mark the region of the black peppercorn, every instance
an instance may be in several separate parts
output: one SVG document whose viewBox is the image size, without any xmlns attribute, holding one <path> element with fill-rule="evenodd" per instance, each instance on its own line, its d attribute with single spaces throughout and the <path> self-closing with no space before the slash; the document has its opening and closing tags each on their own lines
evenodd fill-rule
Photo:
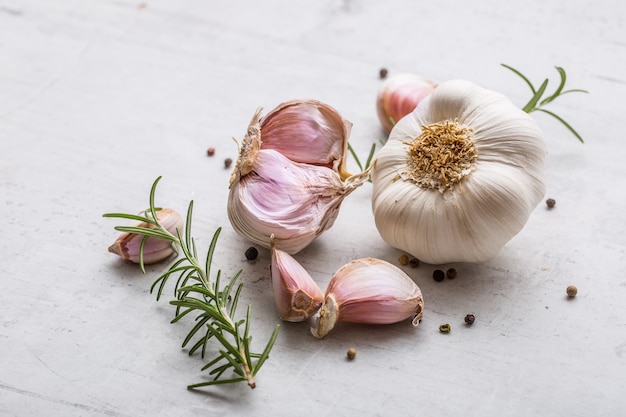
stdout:
<svg viewBox="0 0 626 417">
<path fill-rule="evenodd" d="M 419 259 L 415 258 L 411 258 L 409 262 L 410 267 L 412 267 L 414 268 L 419 266 L 420 264 L 420 263 Z"/>
<path fill-rule="evenodd" d="M 249 247 L 245 252 L 245 256 L 247 260 L 254 260 L 257 258 L 258 254 L 258 250 L 254 247 Z"/>
<path fill-rule="evenodd" d="M 379 72 L 379 75 L 381 79 L 385 79 L 386 78 L 388 74 L 388 70 L 385 68 L 381 68 Z"/>
<path fill-rule="evenodd" d="M 473 324 L 475 320 L 475 316 L 471 314 L 467 314 L 464 319 L 464 320 L 467 325 L 471 325 Z"/>
<path fill-rule="evenodd" d="M 438 282 L 440 282 L 444 280 L 445 276 L 445 274 L 443 270 L 438 269 L 433 271 L 433 279 Z"/>
<path fill-rule="evenodd" d="M 225 168 L 229 168 L 232 164 L 232 160 L 231 158 L 227 158 L 224 160 L 224 164 Z"/>
<path fill-rule="evenodd" d="M 551 209 L 552 208 L 555 206 L 556 202 L 554 199 L 550 198 L 546 200 L 546 203 L 547 207 Z"/>
<path fill-rule="evenodd" d="M 213 147 L 209 147 L 207 150 L 207 155 L 209 156 L 213 156 L 215 153 L 215 148 Z"/>
<path fill-rule="evenodd" d="M 450 268 L 446 271 L 446 275 L 448 279 L 452 279 L 456 278 L 457 274 L 457 272 L 455 268 Z"/>
</svg>

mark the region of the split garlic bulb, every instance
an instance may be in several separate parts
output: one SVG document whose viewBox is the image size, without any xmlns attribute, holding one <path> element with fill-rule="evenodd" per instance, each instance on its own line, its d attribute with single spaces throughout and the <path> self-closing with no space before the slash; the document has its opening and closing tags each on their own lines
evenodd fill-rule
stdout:
<svg viewBox="0 0 626 417">
<path fill-rule="evenodd" d="M 274 234 L 276 247 L 293 255 L 307 246 L 318 236 L 333 225 L 343 199 L 369 178 L 369 171 L 354 175 L 347 174 L 345 167 L 349 133 L 352 125 L 343 119 L 332 107 L 315 100 L 294 100 L 280 105 L 264 117 L 260 118 L 260 110 L 254 115 L 240 149 L 239 157 L 231 178 L 228 205 L 228 215 L 233 228 L 242 236 L 254 243 L 266 248 L 270 247 L 269 236 Z"/>
<path fill-rule="evenodd" d="M 391 324 L 411 318 L 413 326 L 417 327 L 423 314 L 424 303 L 421 291 L 412 279 L 401 269 L 383 260 L 371 258 L 365 258 L 352 261 L 340 268 L 333 276 L 327 288 L 323 304 L 315 327 L 310 330 L 316 338 L 322 338 L 332 330 L 338 321 L 367 324 Z"/>
<path fill-rule="evenodd" d="M 393 128 L 393 125 L 403 117 L 413 111 L 421 101 L 422 101 L 436 88 L 437 84 L 432 81 L 411 73 L 399 73 L 389 78 L 383 82 L 378 91 L 376 104 L 379 120 L 384 129 L 388 132 Z"/>
<path fill-rule="evenodd" d="M 516 107 L 502 94 L 487 90 L 467 81 L 455 80 L 440 84 L 414 111 L 399 121 L 392 130 L 386 144 L 377 154 L 372 169 L 373 194 L 372 203 L 376 226 L 384 240 L 392 246 L 407 252 L 425 262 L 435 264 L 459 261 L 483 261 L 495 256 L 505 244 L 523 228 L 531 213 L 544 196 L 543 170 L 546 150 L 540 129 L 530 116 Z"/>
</svg>

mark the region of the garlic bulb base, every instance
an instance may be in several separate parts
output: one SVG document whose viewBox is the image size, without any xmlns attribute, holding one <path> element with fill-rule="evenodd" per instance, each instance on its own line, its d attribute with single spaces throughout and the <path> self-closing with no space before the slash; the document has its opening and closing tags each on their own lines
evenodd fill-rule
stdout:
<svg viewBox="0 0 626 417">
<path fill-rule="evenodd" d="M 317 319 L 316 326 L 310 329 L 313 336 L 320 339 L 325 337 L 334 327 L 337 321 L 338 316 L 337 305 L 333 295 L 328 295 L 325 299 L 322 307 L 319 312 L 319 316 Z"/>
</svg>

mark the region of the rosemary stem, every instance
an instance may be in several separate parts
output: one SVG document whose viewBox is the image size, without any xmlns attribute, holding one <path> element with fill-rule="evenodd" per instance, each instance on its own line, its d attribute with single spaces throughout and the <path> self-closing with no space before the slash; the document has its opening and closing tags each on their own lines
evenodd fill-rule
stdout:
<svg viewBox="0 0 626 417">
<path fill-rule="evenodd" d="M 256 387 L 256 383 L 253 376 L 246 358 L 247 357 L 244 346 L 242 344 L 240 347 L 240 352 L 243 359 L 243 364 L 244 370 L 246 377 L 247 382 L 251 389 L 257 388 Z"/>
</svg>

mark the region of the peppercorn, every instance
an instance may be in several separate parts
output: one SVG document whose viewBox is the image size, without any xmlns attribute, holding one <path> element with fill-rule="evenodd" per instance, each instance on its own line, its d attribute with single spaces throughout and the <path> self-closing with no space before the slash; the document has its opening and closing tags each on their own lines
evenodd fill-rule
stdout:
<svg viewBox="0 0 626 417">
<path fill-rule="evenodd" d="M 467 314 L 464 319 L 465 323 L 468 325 L 472 325 L 475 321 L 475 316 L 472 314 Z"/>
<path fill-rule="evenodd" d="M 406 265 L 409 263 L 409 259 L 407 255 L 403 254 L 399 256 L 398 261 L 400 264 L 401 265 L 405 266 Z"/>
<path fill-rule="evenodd" d="M 456 278 L 457 274 L 457 272 L 455 268 L 450 268 L 446 271 L 446 275 L 448 279 L 452 279 Z"/>
<path fill-rule="evenodd" d="M 416 268 L 417 267 L 421 264 L 420 263 L 419 259 L 415 258 L 411 258 L 409 262 L 410 267 Z"/>
<path fill-rule="evenodd" d="M 356 350 L 355 348 L 349 348 L 347 351 L 347 357 L 349 360 L 353 360 L 356 356 L 357 351 Z"/>
<path fill-rule="evenodd" d="M 388 70 L 385 68 L 381 68 L 379 72 L 380 79 L 384 79 L 386 78 L 388 74 Z"/>
<path fill-rule="evenodd" d="M 209 147 L 207 150 L 207 155 L 209 156 L 213 156 L 215 153 L 215 148 L 213 147 Z"/>
<path fill-rule="evenodd" d="M 577 294 L 577 287 L 573 285 L 569 285 L 566 289 L 567 296 L 571 298 L 575 297 Z"/>
<path fill-rule="evenodd" d="M 258 250 L 254 247 L 249 247 L 245 252 L 245 256 L 247 260 L 254 260 L 257 258 L 258 254 Z"/>
<path fill-rule="evenodd" d="M 444 280 L 445 276 L 445 274 L 443 270 L 437 269 L 433 271 L 433 279 L 438 282 L 440 282 Z"/>
<path fill-rule="evenodd" d="M 229 168 L 231 166 L 232 162 L 233 162 L 231 158 L 227 158 L 224 160 L 224 164 L 225 168 Z"/>
<path fill-rule="evenodd" d="M 556 203 L 554 199 L 550 198 L 546 200 L 546 204 L 549 209 L 550 209 L 554 207 Z"/>
<path fill-rule="evenodd" d="M 439 326 L 439 331 L 442 333 L 450 333 L 451 329 L 451 325 L 446 323 Z"/>
</svg>

